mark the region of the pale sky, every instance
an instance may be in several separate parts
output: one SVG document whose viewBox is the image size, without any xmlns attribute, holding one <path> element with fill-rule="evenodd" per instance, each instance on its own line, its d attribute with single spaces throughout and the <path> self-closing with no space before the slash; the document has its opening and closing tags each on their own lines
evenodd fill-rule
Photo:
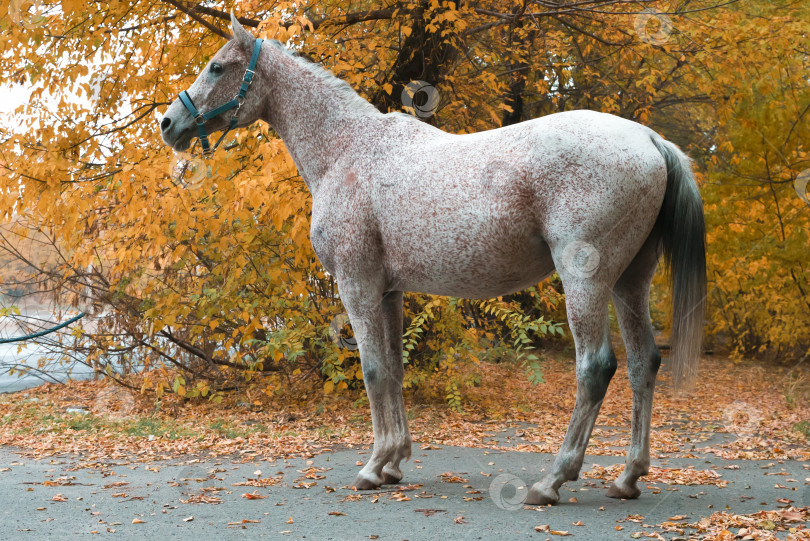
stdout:
<svg viewBox="0 0 810 541">
<path fill-rule="evenodd" d="M 29 91 L 21 85 L 14 84 L 10 86 L 6 85 L 0 86 L 0 114 L 4 115 L 3 121 L 8 120 L 4 117 L 20 105 L 26 102 L 28 98 Z"/>
</svg>

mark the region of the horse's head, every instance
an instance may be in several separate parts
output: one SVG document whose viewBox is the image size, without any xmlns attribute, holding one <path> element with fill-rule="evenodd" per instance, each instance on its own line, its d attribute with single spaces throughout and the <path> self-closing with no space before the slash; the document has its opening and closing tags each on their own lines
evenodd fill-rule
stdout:
<svg viewBox="0 0 810 541">
<path fill-rule="evenodd" d="M 190 88 L 170 105 L 159 124 L 164 142 L 179 151 L 188 149 L 193 138 L 201 135 L 248 125 L 259 119 L 262 111 L 262 93 L 256 87 L 262 87 L 261 74 L 247 73 L 258 42 L 238 21 L 232 12 L 231 21 L 234 37 L 217 52 Z M 228 105 L 221 113 L 216 111 Z M 204 152 L 208 143 L 204 141 Z"/>
</svg>

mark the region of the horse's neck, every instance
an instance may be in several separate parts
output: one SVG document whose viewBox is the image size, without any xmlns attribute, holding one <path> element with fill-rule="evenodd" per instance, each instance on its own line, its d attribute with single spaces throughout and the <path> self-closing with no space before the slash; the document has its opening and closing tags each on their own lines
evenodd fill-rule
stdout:
<svg viewBox="0 0 810 541">
<path fill-rule="evenodd" d="M 262 55 L 265 79 L 271 82 L 265 92 L 265 108 L 262 119 L 270 124 L 283 140 L 310 192 L 315 195 L 320 181 L 331 167 L 346 152 L 348 145 L 357 140 L 365 122 L 371 122 L 382 115 L 374 107 L 358 96 L 340 88 L 339 83 L 329 73 L 321 73 L 322 68 L 316 65 L 306 65 L 303 60 L 294 57 L 276 45 L 268 46 L 269 54 Z"/>
</svg>

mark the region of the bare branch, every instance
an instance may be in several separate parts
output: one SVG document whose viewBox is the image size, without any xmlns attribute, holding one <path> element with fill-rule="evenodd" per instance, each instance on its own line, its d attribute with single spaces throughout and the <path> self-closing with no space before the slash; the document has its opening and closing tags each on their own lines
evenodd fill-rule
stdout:
<svg viewBox="0 0 810 541">
<path fill-rule="evenodd" d="M 178 9 L 187 14 L 189 17 L 198 22 L 214 33 L 226 39 L 230 40 L 232 36 L 228 33 L 218 28 L 195 13 L 197 11 L 196 6 L 191 8 L 186 7 L 184 3 L 174 0 L 164 0 L 165 2 L 174 6 Z"/>
</svg>

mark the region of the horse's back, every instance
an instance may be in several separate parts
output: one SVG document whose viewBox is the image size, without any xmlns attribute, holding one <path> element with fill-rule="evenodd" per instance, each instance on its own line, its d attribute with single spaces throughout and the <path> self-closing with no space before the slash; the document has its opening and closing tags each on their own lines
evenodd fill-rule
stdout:
<svg viewBox="0 0 810 541">
<path fill-rule="evenodd" d="M 375 238 L 380 250 L 362 257 L 381 259 L 393 287 L 430 293 L 469 297 L 486 297 L 506 294 L 532 285 L 554 270 L 552 255 L 555 245 L 577 239 L 602 247 L 601 237 L 609 233 L 620 238 L 634 235 L 633 228 L 651 228 L 663 197 L 667 177 L 663 161 L 650 140 L 652 132 L 639 124 L 609 115 L 587 111 L 578 111 L 553 115 L 494 130 L 455 136 L 401 116 L 387 119 L 391 126 L 386 135 L 373 142 L 372 152 L 358 156 L 344 173 L 333 203 L 344 212 L 352 212 L 361 223 L 351 224 L 356 230 L 363 229 L 365 238 Z M 351 191 L 352 202 L 339 201 L 340 194 Z"/>
</svg>

